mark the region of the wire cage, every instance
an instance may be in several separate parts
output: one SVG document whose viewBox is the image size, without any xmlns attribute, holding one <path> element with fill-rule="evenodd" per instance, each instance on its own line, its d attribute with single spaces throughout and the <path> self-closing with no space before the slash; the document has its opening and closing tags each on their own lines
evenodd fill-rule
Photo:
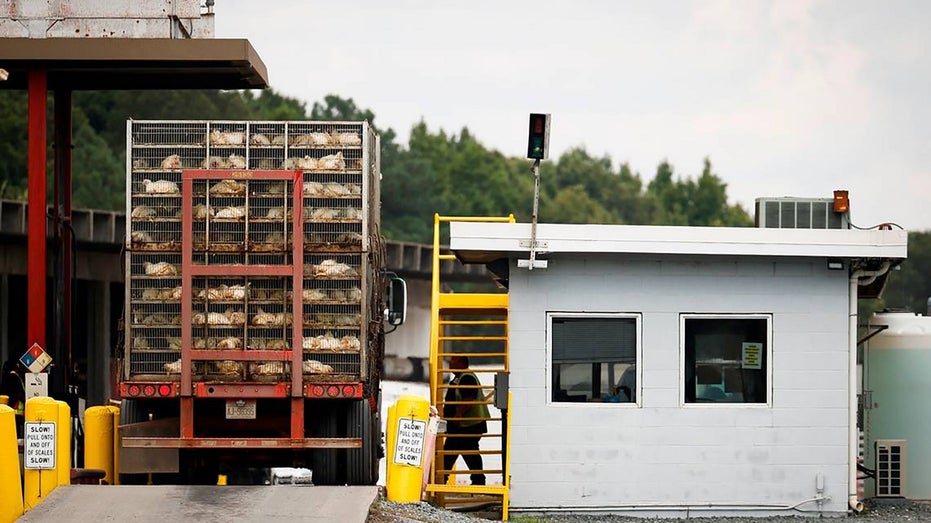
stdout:
<svg viewBox="0 0 931 523">
<path fill-rule="evenodd" d="M 127 128 L 127 232 L 126 363 L 129 377 L 180 377 L 182 328 L 190 329 L 191 349 L 210 351 L 296 351 L 294 328 L 300 329 L 305 381 L 361 376 L 367 332 L 368 283 L 365 277 L 371 221 L 378 218 L 375 163 L 377 142 L 372 128 L 363 122 L 128 121 Z M 291 362 L 280 359 L 236 361 L 232 352 L 225 352 L 215 360 L 191 362 L 194 380 L 245 381 L 279 381 L 291 375 Z M 298 289 L 292 276 L 224 272 L 223 266 L 283 266 L 302 263 L 304 285 Z M 191 280 L 190 325 L 181 326 L 183 267 L 215 266 L 217 272 L 200 270 Z M 295 209 L 293 181 L 283 176 L 253 176 L 247 169 L 259 171 L 302 170 L 301 209 Z M 184 194 L 183 170 L 211 169 L 192 179 L 190 194 Z M 304 259 L 293 259 L 295 233 L 303 229 Z M 190 266 L 181 262 L 183 238 L 187 234 L 191 243 Z M 191 223 L 185 230 L 182 214 L 184 198 L 190 198 Z M 301 292 L 296 311 L 293 292 Z"/>
</svg>

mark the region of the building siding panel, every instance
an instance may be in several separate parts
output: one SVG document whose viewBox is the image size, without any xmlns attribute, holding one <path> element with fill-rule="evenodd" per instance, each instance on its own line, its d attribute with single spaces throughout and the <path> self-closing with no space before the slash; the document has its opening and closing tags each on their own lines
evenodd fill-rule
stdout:
<svg viewBox="0 0 931 523">
<path fill-rule="evenodd" d="M 674 256 L 593 256 L 574 258 L 562 254 L 544 271 L 527 271 L 512 265 L 510 282 L 511 318 L 511 388 L 518 406 L 513 415 L 511 504 L 514 509 L 624 507 L 658 504 L 681 505 L 727 502 L 759 507 L 762 513 L 777 505 L 793 505 L 815 496 L 815 478 L 819 473 L 825 476 L 826 511 L 840 513 L 846 511 L 847 419 L 847 276 L 827 269 L 819 260 L 704 257 L 682 262 Z M 635 312 L 641 315 L 641 406 L 602 404 L 562 404 L 550 402 L 546 312 Z M 771 405 L 682 405 L 680 327 L 680 313 L 763 313 L 772 315 Z"/>
</svg>

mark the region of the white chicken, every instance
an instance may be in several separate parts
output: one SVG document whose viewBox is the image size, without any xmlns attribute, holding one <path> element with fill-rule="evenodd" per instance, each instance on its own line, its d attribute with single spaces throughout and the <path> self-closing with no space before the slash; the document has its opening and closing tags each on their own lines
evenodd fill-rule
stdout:
<svg viewBox="0 0 931 523">
<path fill-rule="evenodd" d="M 340 132 L 334 131 L 331 135 L 331 139 L 332 143 L 347 146 L 356 146 L 361 145 L 361 138 L 356 133 L 350 132 Z"/>
<path fill-rule="evenodd" d="M 246 161 L 245 157 L 239 155 L 231 154 L 227 160 L 228 168 L 233 169 L 246 169 Z"/>
<path fill-rule="evenodd" d="M 239 362 L 227 360 L 215 362 L 215 365 L 217 372 L 222 375 L 229 376 L 233 376 L 240 375 L 243 371 L 243 364 Z"/>
<path fill-rule="evenodd" d="M 345 232 L 337 235 L 335 239 L 336 243 L 346 243 L 357 244 L 362 243 L 363 238 L 361 234 L 357 232 Z"/>
<path fill-rule="evenodd" d="M 355 314 L 349 314 L 335 315 L 334 320 L 334 324 L 340 326 L 359 326 L 361 323 L 361 315 L 357 313 Z"/>
<path fill-rule="evenodd" d="M 192 317 L 192 324 L 197 325 L 203 325 L 205 324 L 213 326 L 218 326 L 231 325 L 230 319 L 223 313 L 213 312 L 209 312 L 205 315 L 204 313 L 195 313 Z"/>
<path fill-rule="evenodd" d="M 144 192 L 148 194 L 178 194 L 179 190 L 178 185 L 174 182 L 166 180 L 162 180 L 152 181 L 148 179 L 144 179 L 142 182 L 144 188 Z"/>
<path fill-rule="evenodd" d="M 159 292 L 158 299 L 165 301 L 180 301 L 182 292 L 181 286 L 177 286 L 173 288 L 161 289 Z"/>
<path fill-rule="evenodd" d="M 256 133 L 251 136 L 250 141 L 250 145 L 260 146 L 264 146 L 271 145 L 271 140 L 265 135 L 260 133 Z"/>
<path fill-rule="evenodd" d="M 327 259 L 316 265 L 310 264 L 305 268 L 305 272 L 309 272 L 318 277 L 358 277 L 357 271 L 350 266 L 332 259 Z"/>
<path fill-rule="evenodd" d="M 136 349 L 147 349 L 149 346 L 147 338 L 143 337 L 134 337 L 132 341 L 132 347 Z"/>
<path fill-rule="evenodd" d="M 140 205 L 132 208 L 131 216 L 133 219 L 150 218 L 157 216 L 157 212 L 154 208 L 144 205 Z"/>
<path fill-rule="evenodd" d="M 211 156 L 210 158 L 206 159 L 201 162 L 201 168 L 206 169 L 225 169 L 229 168 L 229 164 L 227 159 L 221 157 L 215 156 Z"/>
<path fill-rule="evenodd" d="M 343 159 L 342 152 L 337 152 L 337 153 L 319 158 L 316 163 L 317 163 L 316 168 L 323 170 L 341 170 L 345 168 L 345 163 Z"/>
<path fill-rule="evenodd" d="M 286 216 L 289 220 L 292 216 L 292 209 L 286 209 L 283 207 L 273 207 L 268 209 L 264 217 L 265 219 L 274 220 L 282 220 L 286 218 Z"/>
<path fill-rule="evenodd" d="M 232 325 L 244 325 L 246 320 L 246 314 L 241 310 L 235 310 L 229 307 L 224 313 L 227 317 Z"/>
<path fill-rule="evenodd" d="M 229 350 L 242 349 L 242 342 L 241 338 L 230 336 L 229 337 L 223 338 L 218 341 L 216 348 L 220 350 Z"/>
<path fill-rule="evenodd" d="M 270 339 L 266 341 L 265 345 L 266 350 L 289 350 L 290 348 L 286 340 L 280 339 Z"/>
<path fill-rule="evenodd" d="M 241 132 L 225 132 L 215 129 L 211 131 L 208 137 L 210 145 L 227 145 L 240 146 L 245 144 L 245 133 Z"/>
<path fill-rule="evenodd" d="M 347 207 L 342 210 L 342 217 L 348 219 L 358 220 L 363 218 L 363 211 L 361 208 Z"/>
<path fill-rule="evenodd" d="M 133 243 L 150 243 L 154 242 L 154 237 L 149 233 L 145 231 L 133 231 L 131 234 L 131 239 Z"/>
<path fill-rule="evenodd" d="M 257 307 L 254 315 L 252 319 L 252 325 L 258 326 L 275 325 L 275 314 L 271 313 L 266 313 L 261 307 Z"/>
<path fill-rule="evenodd" d="M 180 155 L 176 154 L 172 154 L 163 159 L 160 163 L 160 169 L 167 170 L 182 169 L 182 161 Z"/>
<path fill-rule="evenodd" d="M 280 374 L 284 373 L 284 362 L 276 361 L 274 362 L 270 362 L 259 364 L 250 364 L 251 374 L 260 376 L 269 375 Z"/>
<path fill-rule="evenodd" d="M 302 289 L 302 301 L 306 303 L 318 301 L 326 301 L 328 297 L 326 291 L 321 289 Z"/>
<path fill-rule="evenodd" d="M 336 209 L 325 207 L 318 207 L 312 209 L 310 215 L 310 219 L 314 220 L 323 221 L 328 221 L 336 219 L 339 215 L 339 211 Z"/>
<path fill-rule="evenodd" d="M 199 204 L 194 206 L 192 210 L 193 218 L 197 220 L 204 220 L 209 217 L 213 217 L 215 213 L 213 208 L 205 204 Z"/>
<path fill-rule="evenodd" d="M 246 215 L 246 208 L 243 206 L 230 206 L 218 210 L 215 215 L 215 218 L 220 219 L 234 219 L 236 220 L 244 218 Z"/>
<path fill-rule="evenodd" d="M 329 183 L 324 186 L 324 195 L 329 196 L 336 197 L 340 197 L 349 196 L 352 194 L 349 188 L 342 184 L 338 183 Z"/>
<path fill-rule="evenodd" d="M 274 145 L 285 145 L 287 141 L 287 136 L 285 135 L 274 135 L 271 139 L 271 144 Z"/>
<path fill-rule="evenodd" d="M 210 187 L 209 192 L 212 195 L 218 195 L 237 196 L 244 195 L 246 191 L 246 185 L 231 179 L 223 179 Z"/>
<path fill-rule="evenodd" d="M 143 159 L 135 159 L 132 163 L 132 168 L 135 169 L 147 169 L 149 166 L 147 161 Z"/>
<path fill-rule="evenodd" d="M 193 339 L 193 348 L 203 350 L 203 349 L 216 350 L 218 341 L 217 338 L 213 337 L 205 338 L 199 337 Z"/>
<path fill-rule="evenodd" d="M 302 365 L 302 369 L 303 373 L 308 374 L 327 374 L 332 373 L 334 369 L 331 365 L 324 364 L 316 360 L 305 360 Z"/>
<path fill-rule="evenodd" d="M 156 314 L 151 314 L 143 318 L 142 319 L 141 324 L 147 326 L 163 325 L 168 324 L 169 320 L 168 317 L 162 314 Z"/>
<path fill-rule="evenodd" d="M 164 364 L 163 367 L 166 373 L 173 374 L 178 374 L 181 372 L 182 360 L 178 359 L 176 361 Z"/>
<path fill-rule="evenodd" d="M 312 170 L 317 167 L 317 163 L 315 159 L 309 156 L 305 156 L 302 158 L 298 158 L 294 157 L 286 159 L 282 165 L 282 169 L 289 170 Z"/>
<path fill-rule="evenodd" d="M 310 181 L 303 183 L 303 194 L 306 196 L 324 196 L 324 184 L 317 182 Z"/>
<path fill-rule="evenodd" d="M 175 265 L 165 262 L 156 262 L 154 263 L 144 262 L 143 265 L 146 276 L 158 276 L 162 277 L 171 276 L 178 276 L 178 270 Z"/>
<path fill-rule="evenodd" d="M 313 337 L 303 337 L 302 348 L 305 350 L 328 350 L 332 351 L 340 349 L 340 339 L 336 338 L 328 331 L 324 335 L 320 335 Z"/>
<path fill-rule="evenodd" d="M 346 335 L 341 338 L 340 343 L 340 349 L 348 351 L 356 351 L 360 350 L 361 346 L 360 340 L 355 336 L 350 335 Z"/>
</svg>

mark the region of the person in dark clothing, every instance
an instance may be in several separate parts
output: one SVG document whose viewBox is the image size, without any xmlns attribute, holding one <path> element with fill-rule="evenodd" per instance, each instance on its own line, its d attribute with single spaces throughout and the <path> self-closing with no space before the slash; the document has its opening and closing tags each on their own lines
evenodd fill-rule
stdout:
<svg viewBox="0 0 931 523">
<path fill-rule="evenodd" d="M 17 438 L 22 437 L 24 423 L 25 397 L 25 386 L 22 374 L 20 372 L 20 363 L 15 359 L 11 359 L 4 363 L 2 371 L 2 379 L 0 379 L 0 395 L 4 395 L 8 396 L 8 405 L 14 410 L 16 422 Z"/>
<path fill-rule="evenodd" d="M 451 470 L 460 454 L 470 470 L 479 471 L 483 469 L 482 455 L 478 453 L 480 439 L 487 431 L 487 421 L 489 414 L 487 405 L 478 402 L 484 399 L 481 389 L 476 387 L 481 384 L 476 375 L 468 371 L 469 361 L 466 356 L 455 356 L 450 359 L 450 368 L 455 372 L 445 396 L 444 417 L 447 422 L 444 450 L 448 452 L 444 457 L 444 470 Z M 485 485 L 485 474 L 474 472 L 471 476 L 471 485 Z M 476 402 L 463 404 L 459 402 Z"/>
</svg>

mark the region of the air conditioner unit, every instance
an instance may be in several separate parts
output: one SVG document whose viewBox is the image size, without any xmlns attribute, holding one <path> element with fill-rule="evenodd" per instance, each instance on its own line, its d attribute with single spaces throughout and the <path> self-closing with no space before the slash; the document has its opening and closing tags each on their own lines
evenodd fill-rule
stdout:
<svg viewBox="0 0 931 523">
<path fill-rule="evenodd" d="M 875 497 L 906 497 L 906 440 L 875 440 Z"/>
<path fill-rule="evenodd" d="M 838 213 L 833 210 L 834 199 L 830 198 L 815 199 L 807 198 L 781 197 L 783 198 L 756 198 L 756 226 L 762 228 L 832 229 L 850 229 L 849 213 Z"/>
</svg>

